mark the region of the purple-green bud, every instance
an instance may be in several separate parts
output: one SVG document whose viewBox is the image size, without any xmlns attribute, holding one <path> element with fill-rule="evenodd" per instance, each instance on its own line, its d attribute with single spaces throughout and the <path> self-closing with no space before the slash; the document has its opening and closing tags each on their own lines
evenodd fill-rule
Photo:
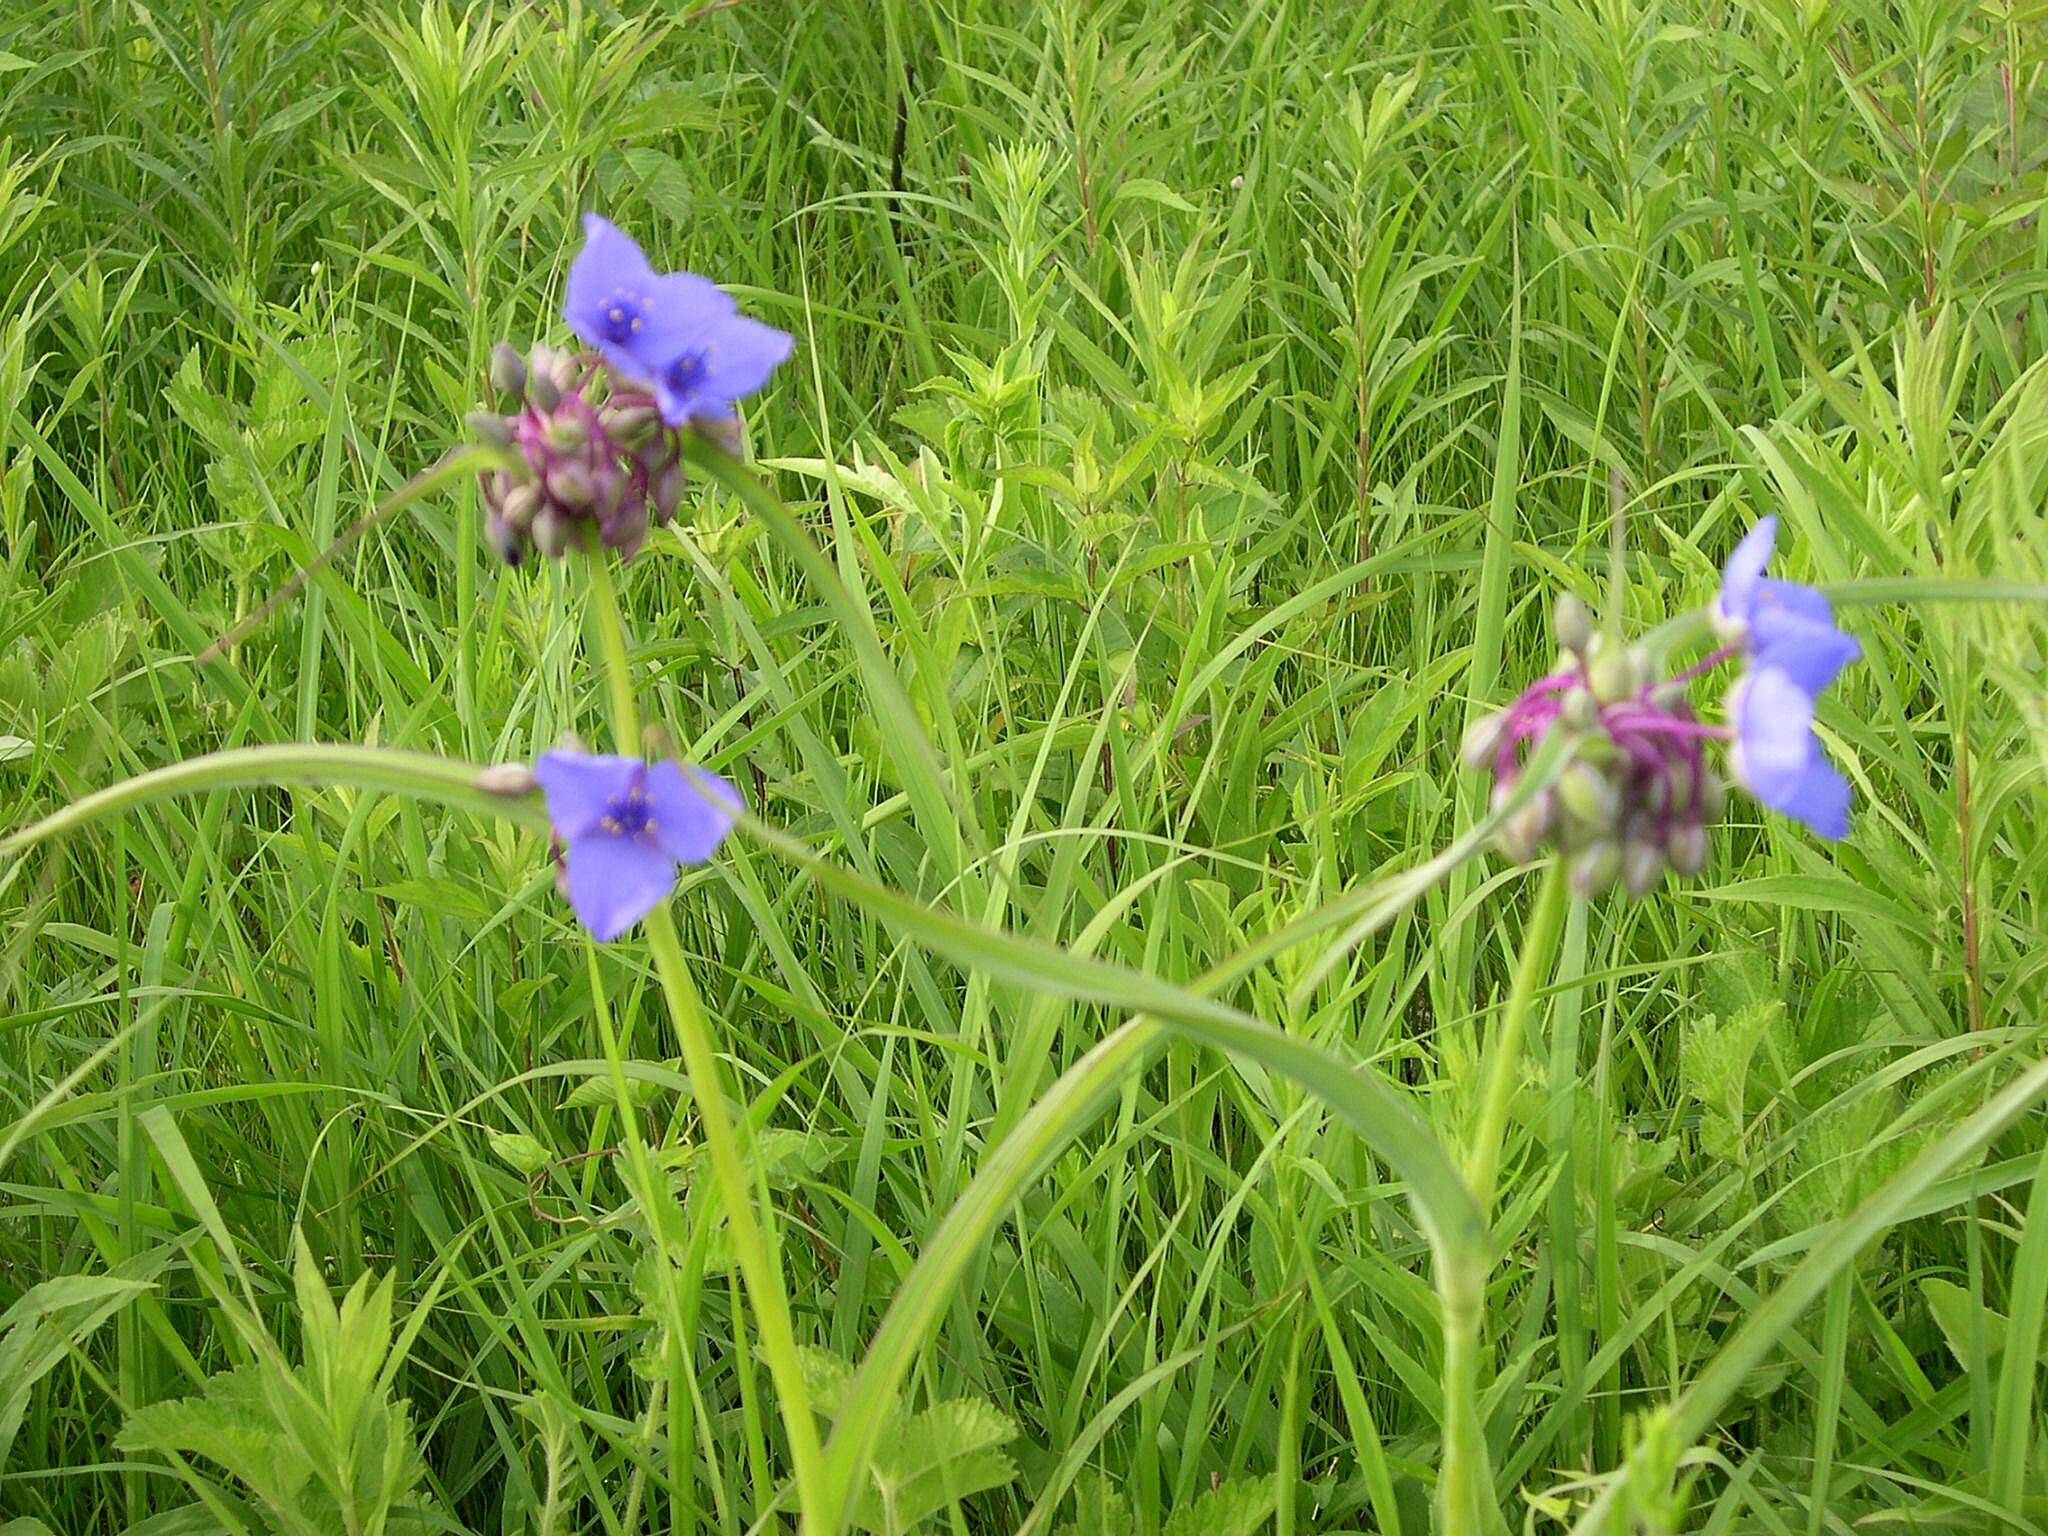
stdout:
<svg viewBox="0 0 2048 1536">
<path fill-rule="evenodd" d="M 536 514 L 532 522 L 531 537 L 536 548 L 547 558 L 561 558 L 572 545 L 574 529 L 571 520 L 555 506 L 544 506 Z"/>
<path fill-rule="evenodd" d="M 590 471 L 581 464 L 573 461 L 555 463 L 547 472 L 546 485 L 549 496 L 562 507 L 578 510 L 588 509 L 594 500 L 597 489 Z"/>
<path fill-rule="evenodd" d="M 502 501 L 502 513 L 505 521 L 522 536 L 529 533 L 535 516 L 545 502 L 541 488 L 529 482 L 513 485 L 504 495 Z"/>
<path fill-rule="evenodd" d="M 1555 821 L 1556 801 L 1553 791 L 1546 789 L 1539 792 L 1524 806 L 1506 818 L 1496 834 L 1496 841 L 1503 854 L 1513 862 L 1522 863 L 1532 859 Z M 1496 792 L 1496 808 L 1506 797 Z"/>
<path fill-rule="evenodd" d="M 1725 783 L 1717 772 L 1703 764 L 1699 789 L 1699 814 L 1703 823 L 1711 823 L 1719 820 L 1726 808 L 1727 792 Z"/>
<path fill-rule="evenodd" d="M 1703 826 L 1688 823 L 1672 827 L 1666 838 L 1666 854 L 1673 869 L 1682 879 L 1689 879 L 1699 874 L 1706 864 L 1710 853 L 1710 841 Z"/>
<path fill-rule="evenodd" d="M 1567 877 L 1573 892 L 1586 898 L 1597 897 L 1611 887 L 1622 871 L 1622 854 L 1620 845 L 1610 837 L 1589 844 L 1572 857 L 1567 870 Z"/>
<path fill-rule="evenodd" d="M 527 378 L 527 366 L 524 358 L 509 344 L 501 341 L 493 349 L 489 363 L 489 379 L 493 388 L 503 394 L 516 397 L 524 394 Z"/>
<path fill-rule="evenodd" d="M 520 763 L 499 763 L 484 767 L 473 778 L 474 787 L 484 792 L 509 798 L 521 798 L 533 793 L 539 786 L 536 776 L 527 765 Z"/>
<path fill-rule="evenodd" d="M 545 413 L 552 412 L 560 406 L 562 392 L 560 387 L 549 373 L 536 366 L 526 381 L 526 398 L 535 409 Z"/>
<path fill-rule="evenodd" d="M 1590 830 L 1609 831 L 1614 827 L 1619 809 L 1619 796 L 1615 787 L 1604 774 L 1582 762 L 1574 762 L 1566 768 L 1555 786 L 1558 801 L 1567 815 L 1580 826 Z"/>
<path fill-rule="evenodd" d="M 670 461 L 652 474 L 650 482 L 649 497 L 656 526 L 666 527 L 673 519 L 680 505 L 688 480 L 680 462 Z"/>
<path fill-rule="evenodd" d="M 1553 634 L 1560 649 L 1575 655 L 1583 653 L 1589 644 L 1593 634 L 1591 614 L 1584 602 L 1568 589 L 1558 593 L 1553 609 L 1552 622 Z"/>
<path fill-rule="evenodd" d="M 514 432 L 511 420 L 493 411 L 479 409 L 468 414 L 464 420 L 477 441 L 494 447 L 507 448 L 513 443 Z"/>
<path fill-rule="evenodd" d="M 605 412 L 602 419 L 604 430 L 615 444 L 629 451 L 636 451 L 654 442 L 661 429 L 662 423 L 658 409 L 650 405 L 635 405 Z"/>
<path fill-rule="evenodd" d="M 743 443 L 741 428 L 737 417 L 694 417 L 691 423 L 699 436 L 735 459 L 742 457 Z"/>
<path fill-rule="evenodd" d="M 1639 898 L 1648 894 L 1660 881 L 1666 867 L 1666 854 L 1664 848 L 1650 841 L 1632 839 L 1623 846 L 1621 874 L 1624 885 L 1631 896 Z"/>
<path fill-rule="evenodd" d="M 494 513 L 486 519 L 485 534 L 487 543 L 506 565 L 516 567 L 523 561 L 526 544 L 524 536 L 512 527 L 502 514 Z"/>
<path fill-rule="evenodd" d="M 1487 714 L 1473 721 L 1463 734 L 1459 751 L 1460 760 L 1467 767 L 1476 770 L 1491 767 L 1510 718 L 1505 710 Z"/>
<path fill-rule="evenodd" d="M 582 419 L 571 415 L 556 415 L 551 418 L 543 429 L 543 437 L 548 447 L 561 454 L 568 454 L 582 450 L 590 441 L 589 428 Z"/>
</svg>

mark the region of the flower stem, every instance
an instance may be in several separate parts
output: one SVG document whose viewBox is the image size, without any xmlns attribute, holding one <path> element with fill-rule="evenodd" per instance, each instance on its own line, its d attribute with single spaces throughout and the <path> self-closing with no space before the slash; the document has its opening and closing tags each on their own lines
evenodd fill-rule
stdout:
<svg viewBox="0 0 2048 1536">
<path fill-rule="evenodd" d="M 1443 1325 L 1443 1449 L 1438 1488 L 1441 1536 L 1506 1536 L 1507 1527 L 1496 1494 L 1479 1406 L 1485 1288 L 1492 1261 L 1491 1252 L 1460 1252 L 1446 1247 L 1436 1254 L 1435 1283 Z M 1524 936 L 1511 989 L 1490 1041 L 1478 1120 L 1464 1170 L 1465 1180 L 1482 1212 L 1490 1217 L 1502 1147 L 1522 1057 L 1522 1042 L 1538 988 L 1553 964 L 1567 890 L 1561 864 L 1553 860 L 1545 870 Z"/>
<path fill-rule="evenodd" d="M 760 1334 L 760 1346 L 776 1388 L 806 1530 L 826 1529 L 827 1516 L 821 1482 L 822 1458 L 815 1418 L 805 1385 L 773 1232 L 756 1221 L 755 1191 L 732 1119 L 728 1115 L 717 1052 L 668 905 L 658 903 L 643 921 L 657 976 L 682 1048 L 683 1059 L 737 1259 Z M 639 755 L 639 727 L 621 612 L 602 548 L 590 550 L 588 561 L 593 617 L 605 663 L 614 736 L 621 754 Z M 607 1051 L 617 1049 L 607 1029 Z M 629 1146 L 637 1144 L 637 1136 L 628 1131 Z"/>
</svg>

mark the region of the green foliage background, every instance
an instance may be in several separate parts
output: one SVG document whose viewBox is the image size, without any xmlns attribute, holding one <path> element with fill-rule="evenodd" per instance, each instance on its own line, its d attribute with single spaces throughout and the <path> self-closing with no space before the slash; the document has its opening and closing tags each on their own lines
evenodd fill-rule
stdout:
<svg viewBox="0 0 2048 1536">
<path fill-rule="evenodd" d="M 0 47 L 0 829 L 120 777 L 219 746 L 324 738 L 519 761 L 603 717 L 564 572 L 491 567 L 468 487 L 408 507 L 209 670 L 188 660 L 455 436 L 496 340 L 549 339 L 580 212 L 595 207 L 800 340 L 748 423 L 756 456 L 874 618 L 949 777 L 949 814 L 899 780 L 862 666 L 815 592 L 733 501 L 711 490 L 622 577 L 650 714 L 811 848 L 940 909 L 1184 982 L 1321 901 L 1437 852 L 1484 808 L 1454 763 L 1461 728 L 1548 663 L 1543 613 L 1565 587 L 1636 629 L 1710 597 L 1720 557 L 1759 514 L 1780 511 L 1784 574 L 1832 584 L 1866 650 L 1820 716 L 1858 791 L 1852 838 L 1829 848 L 1739 802 L 1701 884 L 1569 917 L 1510 1128 L 1484 1412 L 1511 1525 L 1565 1529 L 1600 1475 L 1668 1452 L 1636 1434 L 1836 1221 L 2041 1054 L 2048 815 L 2043 608 L 1972 595 L 2048 578 L 2048 232 L 2041 215 L 2048 17 L 2034 4 L 1016 0 L 745 1 L 700 9 L 86 0 L 9 7 Z M 340 789 L 171 801 L 0 868 L 0 1521 L 0 1532 L 773 1530 L 784 1465 L 765 1373 L 735 1339 L 736 1282 L 644 955 L 581 944 L 530 834 Z M 906 1503 L 864 1502 L 863 1530 L 1422 1532 L 1437 1463 L 1441 1334 L 1412 1211 L 1348 1128 L 1283 1079 L 1178 1042 L 1151 1059 L 977 1251 L 891 1422 Z M 803 1334 L 827 1398 L 944 1213 L 1041 1092 L 1121 1016 L 942 959 L 738 840 L 684 883 L 676 911 L 757 1126 Z M 1637 1501 L 1650 1530 L 2040 1529 L 2048 1517 L 2036 1360 L 2048 1282 L 2042 1119 L 2030 1111 L 1860 1252 L 1718 1413 L 1685 1504 Z M 1469 862 L 1363 945 L 1292 947 L 1228 986 L 1228 1001 L 1374 1070 L 1459 1141 L 1528 901 L 1522 872 Z M 673 1275 L 630 1211 L 592 1018 L 604 1006 L 639 1061 L 633 1093 L 696 1236 Z"/>
</svg>

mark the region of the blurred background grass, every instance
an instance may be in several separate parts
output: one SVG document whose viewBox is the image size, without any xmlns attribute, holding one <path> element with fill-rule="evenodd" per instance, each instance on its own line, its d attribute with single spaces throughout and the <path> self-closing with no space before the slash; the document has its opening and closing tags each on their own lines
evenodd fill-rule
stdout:
<svg viewBox="0 0 2048 1536">
<path fill-rule="evenodd" d="M 560 282 L 588 207 L 799 337 L 799 352 L 749 414 L 754 451 L 874 615 L 952 780 L 952 820 L 897 783 L 852 653 L 795 571 L 716 493 L 624 573 L 650 714 L 813 847 L 940 906 L 1182 979 L 1336 891 L 1434 852 L 1481 808 L 1453 756 L 1462 725 L 1547 663 L 1544 606 L 1562 586 L 1631 627 L 1703 601 L 1739 532 L 1779 510 L 1784 573 L 1834 584 L 1867 651 L 1820 720 L 1859 791 L 1854 834 L 1831 849 L 1739 802 L 1704 883 L 1572 922 L 1511 1137 L 1487 1422 L 1509 1510 L 1546 1531 L 1826 1226 L 2039 1050 L 2048 740 L 2039 606 L 1856 599 L 1859 579 L 2044 580 L 2043 15 L 2026 4 L 1196 3 L 752 0 L 697 10 L 85 1 L 10 7 L 0 38 L 0 819 L 9 828 L 111 779 L 219 745 L 318 737 L 520 760 L 602 717 L 562 572 L 493 568 L 467 490 L 382 525 L 211 671 L 187 660 L 454 437 L 495 340 L 560 339 Z M 63 1532 L 295 1528 L 211 1465 L 114 1450 L 124 1415 L 259 1358 L 265 1330 L 294 1362 L 318 1342 L 292 1280 L 294 1230 L 334 1289 L 386 1272 L 411 1335 L 390 1357 L 423 1457 L 420 1529 L 744 1530 L 784 1472 L 763 1373 L 733 1342 L 734 1291 L 711 1200 L 679 1158 L 703 1264 L 663 1281 L 625 1204 L 590 1018 L 601 1000 L 646 1062 L 676 1054 L 637 948 L 585 957 L 533 840 L 395 801 L 278 791 L 165 804 L 0 872 L 0 1307 L 53 1275 L 148 1281 L 114 1310 L 17 1319 L 55 1362 L 0 1401 L 0 1510 Z M 1176 1045 L 1038 1185 L 977 1263 L 915 1379 L 915 1406 L 970 1395 L 1014 1418 L 1017 1476 L 917 1528 L 1110 1530 L 1424 1530 L 1438 1446 L 1437 1325 L 1409 1212 L 1347 1131 L 1290 1086 Z M 677 914 L 760 1125 L 806 1338 L 856 1358 L 922 1239 L 1038 1091 L 1116 1020 L 939 962 L 741 849 L 686 881 Z M 2037 1529 L 2048 1512 L 2033 1369 L 2048 1268 L 2033 1117 L 1864 1256 L 1729 1406 L 1703 1458 L 1686 1530 Z M 1470 865 L 1300 998 L 1296 951 L 1236 987 L 1234 1002 L 1381 1070 L 1458 1135 L 1519 928 L 1523 880 Z M 649 1133 L 688 1134 L 679 1077 L 649 1070 Z M 1273 1474 L 1240 1511 L 1200 1493 Z M 1623 583 L 1607 563 L 1615 511 L 1630 540 Z"/>
</svg>

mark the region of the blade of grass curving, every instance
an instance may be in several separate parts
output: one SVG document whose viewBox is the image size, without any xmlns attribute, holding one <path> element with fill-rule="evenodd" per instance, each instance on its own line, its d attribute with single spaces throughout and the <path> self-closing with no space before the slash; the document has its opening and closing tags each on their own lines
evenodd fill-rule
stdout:
<svg viewBox="0 0 2048 1536">
<path fill-rule="evenodd" d="M 17 854 L 38 843 L 138 805 L 181 794 L 266 785 L 355 787 L 415 796 L 484 816 L 511 819 L 539 832 L 547 829 L 546 813 L 537 799 L 500 794 L 476 787 L 481 767 L 426 753 L 342 744 L 282 744 L 230 749 L 193 758 L 130 779 L 88 795 L 0 840 L 0 856 Z"/>
<path fill-rule="evenodd" d="M 1931 1186 L 1986 1146 L 2048 1092 L 2048 1059 L 2035 1063 L 1977 1111 L 1932 1144 L 1834 1228 L 1753 1312 L 1670 1406 L 1667 1429 L 1673 1443 L 1684 1448 L 1701 1439 L 1712 1428 L 1717 1415 L 1800 1316 L 1869 1243 L 1904 1217 Z M 1603 1530 L 1628 1474 L 1623 1472 L 1610 1481 L 1572 1527 L 1577 1536 L 1595 1536 Z"/>
</svg>

